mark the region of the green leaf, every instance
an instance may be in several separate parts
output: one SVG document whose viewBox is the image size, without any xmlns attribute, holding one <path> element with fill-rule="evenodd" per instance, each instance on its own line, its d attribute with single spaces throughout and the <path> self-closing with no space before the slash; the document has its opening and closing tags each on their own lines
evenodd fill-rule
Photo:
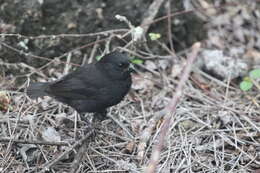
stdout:
<svg viewBox="0 0 260 173">
<path fill-rule="evenodd" d="M 157 40 L 160 38 L 161 38 L 161 34 L 157 33 L 149 33 L 149 36 L 152 41 Z"/>
<path fill-rule="evenodd" d="M 243 81 L 251 82 L 252 84 L 252 81 L 250 77 L 249 76 L 245 76 L 243 79 Z"/>
<path fill-rule="evenodd" d="M 143 60 L 141 59 L 133 59 L 130 61 L 134 64 L 142 64 L 143 62 Z"/>
<path fill-rule="evenodd" d="M 253 85 L 254 84 L 250 81 L 247 81 L 245 80 L 241 82 L 240 85 L 240 89 L 243 91 L 247 91 L 251 89 Z"/>
<path fill-rule="evenodd" d="M 96 56 L 96 60 L 99 61 L 102 57 L 103 56 Z"/>
<path fill-rule="evenodd" d="M 255 69 L 251 71 L 250 70 L 249 76 L 253 79 L 255 79 L 260 78 L 260 69 Z"/>
</svg>

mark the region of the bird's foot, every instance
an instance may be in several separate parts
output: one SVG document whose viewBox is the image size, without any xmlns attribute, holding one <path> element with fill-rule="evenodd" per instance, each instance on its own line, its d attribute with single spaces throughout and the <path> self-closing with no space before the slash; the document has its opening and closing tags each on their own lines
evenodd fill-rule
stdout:
<svg viewBox="0 0 260 173">
<path fill-rule="evenodd" d="M 104 111 L 102 111 L 94 113 L 94 117 L 93 118 L 97 120 L 102 121 L 108 119 L 107 114 L 106 116 L 107 112 L 105 109 Z"/>
</svg>

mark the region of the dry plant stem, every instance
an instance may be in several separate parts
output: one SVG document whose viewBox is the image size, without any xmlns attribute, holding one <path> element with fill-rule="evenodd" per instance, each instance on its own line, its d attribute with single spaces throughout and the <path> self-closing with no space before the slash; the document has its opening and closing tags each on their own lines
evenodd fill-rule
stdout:
<svg viewBox="0 0 260 173">
<path fill-rule="evenodd" d="M 168 0 L 168 6 L 167 13 L 168 19 L 167 17 L 168 21 L 168 36 L 169 40 L 170 48 L 173 53 L 175 53 L 173 44 L 172 39 L 172 34 L 171 21 L 171 17 L 173 17 L 169 14 L 171 14 L 171 0 Z"/>
<path fill-rule="evenodd" d="M 135 56 L 140 58 L 144 59 L 146 58 L 138 53 L 139 52 L 133 51 L 132 50 L 122 47 L 118 47 L 118 49 L 128 53 Z"/>
<path fill-rule="evenodd" d="M 10 142 L 18 144 L 18 143 L 23 144 L 30 144 L 45 145 L 61 146 L 66 146 L 70 145 L 66 142 L 52 142 L 42 141 L 26 140 L 22 140 L 7 138 L 0 138 L 0 143 L 8 143 Z"/>
<path fill-rule="evenodd" d="M 0 61 L 0 65 L 6 66 L 6 67 L 21 68 L 26 68 L 34 72 L 35 73 L 36 73 L 40 76 L 44 78 L 46 78 L 46 75 L 45 75 L 40 71 L 37 69 L 36 69 L 33 67 L 21 62 L 19 63 L 11 63 L 3 62 L 1 59 Z"/>
<path fill-rule="evenodd" d="M 90 55 L 88 63 L 92 63 L 97 50 L 99 46 L 99 44 L 98 43 L 94 44 L 94 45 Z M 97 36 L 96 41 L 97 43 L 99 39 L 100 41 L 100 36 Z"/>
<path fill-rule="evenodd" d="M 156 40 L 157 45 L 158 44 L 166 51 L 173 57 L 171 58 L 177 58 L 177 57 L 174 50 L 170 50 L 165 44 L 160 42 L 161 41 Z"/>
<path fill-rule="evenodd" d="M 77 172 L 78 169 L 84 155 L 86 150 L 87 150 L 87 143 L 85 139 L 80 147 L 76 155 L 72 164 L 72 166 L 70 170 L 71 173 Z"/>
<path fill-rule="evenodd" d="M 260 90 L 260 86 L 257 82 L 256 80 L 252 79 L 253 84 L 257 87 L 258 90 Z"/>
<path fill-rule="evenodd" d="M 74 115 L 74 140 L 78 139 L 77 138 L 77 123 L 78 119 L 77 121 L 78 117 L 78 114 L 75 110 Z"/>
<path fill-rule="evenodd" d="M 1 41 L 0 40 L 0 45 L 1 45 L 15 52 L 17 52 L 17 53 L 25 56 L 28 57 L 28 56 L 33 58 L 40 59 L 48 61 L 52 61 L 53 60 L 45 57 L 38 56 L 23 52 L 24 51 L 15 48 Z M 107 38 L 106 38 L 93 42 L 90 43 L 77 48 L 71 50 L 58 57 L 55 58 L 59 59 L 66 56 L 67 54 L 68 56 L 68 53 L 78 50 L 85 48 L 98 43 L 103 42 L 107 40 Z M 79 64 L 71 63 L 70 63 L 71 65 L 76 66 L 80 66 Z M 63 61 L 59 61 L 61 62 L 60 63 L 65 64 L 67 63 Z"/>
<path fill-rule="evenodd" d="M 198 73 L 200 75 L 201 75 L 206 78 L 216 83 L 221 86 L 225 87 L 229 87 L 231 89 L 236 90 L 238 89 L 231 86 L 229 86 L 224 82 L 219 80 L 211 76 L 199 69 L 195 67 L 193 70 L 193 72 Z"/>
<path fill-rule="evenodd" d="M 63 73 L 63 75 L 64 75 L 68 74 L 71 67 L 70 62 L 71 64 L 71 58 L 72 54 L 70 51 L 67 56 L 67 58 Z"/>
<path fill-rule="evenodd" d="M 53 60 L 45 57 L 38 56 L 23 52 L 24 51 L 15 48 L 1 41 L 0 40 L 0 45 L 1 45 L 19 54 L 23 55 L 27 57 L 32 57 L 37 59 L 48 60 L 46 61 L 51 61 Z M 66 53 L 62 55 L 62 57 L 67 55 L 69 53 Z M 73 63 L 73 64 L 70 65 L 78 66 L 80 65 L 76 64 Z M 61 63 L 66 64 L 66 62 L 61 61 Z"/>
<path fill-rule="evenodd" d="M 47 171 L 45 170 L 48 170 L 58 162 L 65 156 L 71 152 L 71 151 L 77 147 L 78 146 L 83 144 L 81 143 L 85 143 L 83 142 L 88 139 L 94 132 L 94 130 L 92 130 L 86 134 L 84 138 L 81 139 L 74 144 L 64 152 L 56 158 L 51 161 L 46 163 L 43 165 L 42 166 L 43 169 L 38 173 L 43 173 Z M 34 168 L 31 172 L 35 172 L 38 168 L 36 168 L 38 167 Z"/>
<path fill-rule="evenodd" d="M 166 19 L 170 16 L 178 16 L 180 15 L 194 12 L 195 10 L 185 10 L 181 10 L 183 11 L 180 11 L 168 14 L 168 15 L 160 17 L 155 19 L 150 22 L 148 22 L 145 24 L 143 25 L 146 25 L 151 26 L 149 25 L 154 24 L 158 22 Z M 207 8 L 203 8 L 195 9 L 198 10 L 202 10 L 202 11 L 210 9 L 220 9 L 232 6 L 236 6 L 240 4 L 231 2 L 229 3 L 225 3 L 227 4 L 216 6 L 212 6 Z M 259 2 L 260 2 L 260 0 L 256 0 Z"/>
<path fill-rule="evenodd" d="M 83 34 L 66 34 L 50 35 L 46 35 L 34 36 L 36 37 L 32 36 L 27 36 L 19 34 L 4 34 L 6 33 L 0 34 L 1 37 L 16 37 L 20 38 L 35 39 L 42 39 L 53 38 L 53 39 L 57 38 L 74 37 L 85 37 L 98 36 L 102 35 L 107 36 L 107 35 L 119 32 L 126 32 L 130 30 L 128 29 L 112 29 L 114 30 L 109 30 L 95 33 Z"/>
<path fill-rule="evenodd" d="M 143 161 L 147 146 L 147 142 L 151 136 L 152 133 L 154 128 L 155 128 L 158 121 L 164 116 L 165 112 L 163 109 L 162 111 L 156 112 L 153 117 L 149 120 L 148 125 L 143 131 L 140 137 L 140 141 L 137 148 L 137 158 L 142 161 Z"/>
<path fill-rule="evenodd" d="M 197 56 L 200 49 L 201 44 L 198 42 L 192 46 L 192 51 L 187 60 L 187 64 L 184 70 L 183 74 L 177 87 L 176 92 L 174 96 L 167 107 L 165 108 L 167 113 L 165 118 L 162 124 L 161 131 L 159 137 L 159 142 L 153 149 L 153 150 L 150 161 L 145 171 L 145 173 L 155 173 L 156 167 L 158 163 L 160 158 L 160 154 L 163 147 L 165 138 L 168 131 L 170 127 L 170 123 L 174 114 L 176 110 L 176 106 L 179 100 L 182 95 L 182 91 L 184 87 L 185 83 L 188 79 L 192 66 Z"/>
<path fill-rule="evenodd" d="M 129 138 L 134 139 L 134 137 L 126 127 L 121 123 L 119 122 L 121 121 L 119 121 L 111 115 L 106 115 L 113 120 L 115 122 L 125 131 Z"/>
<path fill-rule="evenodd" d="M 103 56 L 108 53 L 110 52 L 110 44 L 112 40 L 112 39 L 114 36 L 115 35 L 110 35 L 109 38 L 106 39 L 105 48 L 104 52 L 102 53 L 102 57 Z"/>
<path fill-rule="evenodd" d="M 87 54 L 84 54 L 81 64 L 81 66 L 85 65 L 87 60 Z"/>
<path fill-rule="evenodd" d="M 153 20 L 155 17 L 157 13 L 158 12 L 161 5 L 164 1 L 165 0 L 154 0 L 152 4 L 149 7 L 146 13 L 145 14 L 144 20 L 142 21 L 141 26 L 144 30 L 144 33 L 146 33 L 150 26 L 153 22 Z"/>
</svg>

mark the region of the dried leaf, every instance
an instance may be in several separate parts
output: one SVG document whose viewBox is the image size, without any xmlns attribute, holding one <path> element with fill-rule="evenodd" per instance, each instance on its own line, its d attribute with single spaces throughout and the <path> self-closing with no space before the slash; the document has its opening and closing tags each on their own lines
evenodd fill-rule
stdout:
<svg viewBox="0 0 260 173">
<path fill-rule="evenodd" d="M 8 95 L 7 96 L 7 92 L 3 91 L 0 91 L 0 111 L 2 111 L 6 112 L 8 109 L 10 105 L 10 99 Z"/>
<path fill-rule="evenodd" d="M 124 153 L 130 154 L 133 153 L 135 146 L 136 145 L 134 141 L 132 141 L 128 143 L 125 148 Z"/>
<path fill-rule="evenodd" d="M 132 75 L 133 85 L 132 83 L 132 88 L 135 90 L 144 90 L 144 91 L 148 89 L 153 87 L 154 83 L 150 80 L 145 78 L 147 77 L 145 76 L 149 76 L 146 74 L 144 76 L 136 75 Z"/>
<path fill-rule="evenodd" d="M 61 140 L 60 134 L 52 127 L 49 127 L 42 132 L 42 137 L 45 141 L 56 142 L 60 142 Z"/>
</svg>

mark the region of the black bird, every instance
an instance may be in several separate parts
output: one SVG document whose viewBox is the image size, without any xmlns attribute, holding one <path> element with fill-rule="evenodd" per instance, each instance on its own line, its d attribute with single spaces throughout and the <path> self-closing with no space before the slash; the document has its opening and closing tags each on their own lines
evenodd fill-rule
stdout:
<svg viewBox="0 0 260 173">
<path fill-rule="evenodd" d="M 100 114 L 103 116 L 106 111 L 106 108 L 110 107 L 119 103 L 129 91 L 132 83 L 131 76 L 130 59 L 125 55 L 121 53 L 115 51 L 106 55 L 99 61 L 95 63 L 88 64 L 65 76 L 58 80 L 52 82 L 40 83 L 31 83 L 26 92 L 31 99 L 44 96 L 50 96 L 61 102 L 66 104 L 70 106 L 75 109 L 78 113 L 82 113 L 91 112 Z"/>
</svg>

